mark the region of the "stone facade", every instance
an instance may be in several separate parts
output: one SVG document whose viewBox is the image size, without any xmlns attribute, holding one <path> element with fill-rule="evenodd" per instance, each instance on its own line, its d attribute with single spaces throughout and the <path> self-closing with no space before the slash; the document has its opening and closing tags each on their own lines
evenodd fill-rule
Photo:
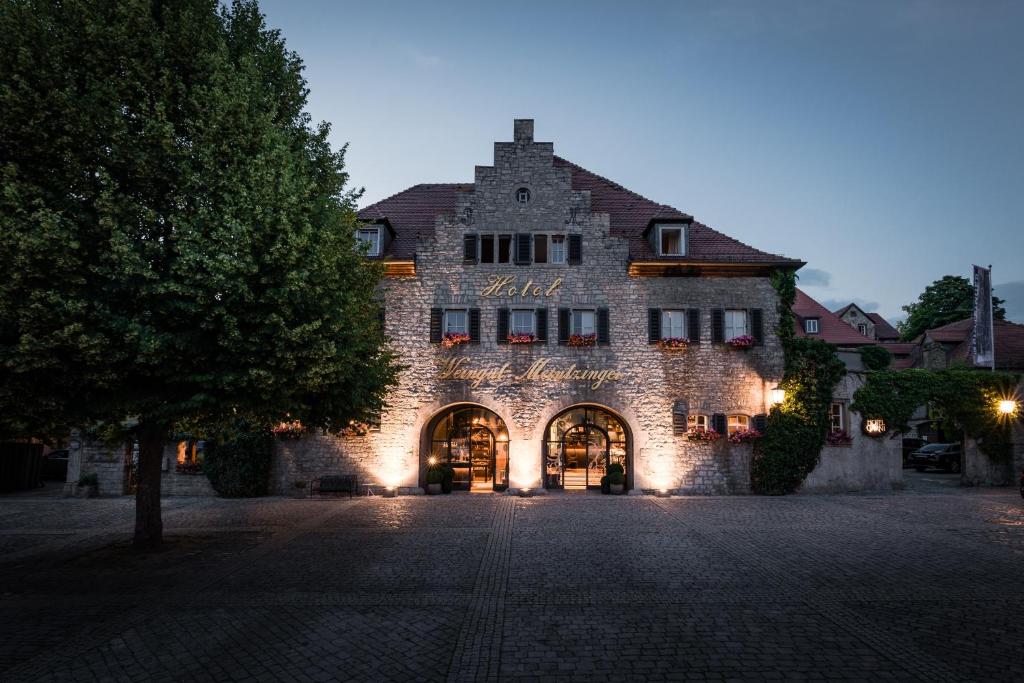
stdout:
<svg viewBox="0 0 1024 683">
<path fill-rule="evenodd" d="M 631 277 L 628 239 L 610 234 L 609 214 L 592 211 L 590 191 L 573 190 L 569 171 L 553 163 L 553 144 L 532 141 L 532 122 L 517 122 L 515 142 L 495 144 L 494 166 L 476 167 L 474 191 L 461 193 L 454 211 L 437 217 L 433 233 L 418 235 L 415 277 L 385 279 L 380 292 L 385 304 L 385 329 L 404 366 L 399 386 L 390 393 L 379 431 L 356 437 L 319 437 L 279 442 L 273 473 L 275 491 L 285 493 L 293 482 L 331 473 L 356 473 L 365 483 L 392 484 L 410 490 L 423 486 L 426 448 L 424 433 L 432 419 L 450 405 L 475 404 L 495 412 L 508 427 L 511 488 L 542 486 L 543 433 L 552 417 L 580 403 L 605 407 L 621 418 L 629 431 L 628 487 L 634 490 L 669 488 L 696 493 L 746 492 L 749 487 L 749 446 L 694 443 L 673 432 L 673 406 L 684 400 L 690 413 L 759 415 L 768 412 L 770 391 L 782 377 L 782 348 L 775 334 L 777 297 L 767 277 Z M 555 233 L 582 236 L 582 261 L 579 265 L 464 263 L 464 237 L 468 233 Z M 700 342 L 680 351 L 666 351 L 648 342 L 648 308 L 700 309 Z M 557 342 L 558 308 L 609 309 L 609 344 L 583 348 L 568 347 Z M 759 309 L 763 316 L 764 342 L 747 351 L 712 342 L 711 309 Z M 447 349 L 430 341 L 431 308 L 479 308 L 480 342 Z M 548 341 L 527 345 L 500 344 L 496 335 L 499 308 L 547 309 Z M 562 380 L 516 380 L 536 361 L 549 360 L 549 367 L 615 370 L 621 378 L 602 382 Z M 441 369 L 455 358 L 471 369 L 508 368 L 501 381 L 441 379 Z M 499 296 L 483 296 L 488 286 L 503 277 L 513 278 Z M 531 191 L 530 203 L 519 204 L 514 196 L 520 187 Z M 507 295 L 511 286 L 520 294 Z"/>
</svg>

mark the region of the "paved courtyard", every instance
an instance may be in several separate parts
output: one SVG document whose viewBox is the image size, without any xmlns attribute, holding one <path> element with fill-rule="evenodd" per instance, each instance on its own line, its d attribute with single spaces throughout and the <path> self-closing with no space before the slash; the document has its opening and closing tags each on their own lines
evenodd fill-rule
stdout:
<svg viewBox="0 0 1024 683">
<path fill-rule="evenodd" d="M 924 484 L 899 493 L 784 497 L 657 498 L 566 494 L 524 499 L 493 495 L 312 500 L 166 499 L 164 507 L 166 550 L 139 556 L 127 546 L 133 522 L 132 499 L 75 500 L 34 496 L 0 497 L 0 681 L 199 680 L 660 680 L 799 679 L 1024 680 L 1024 507 L 1015 490 L 965 490 Z"/>
</svg>

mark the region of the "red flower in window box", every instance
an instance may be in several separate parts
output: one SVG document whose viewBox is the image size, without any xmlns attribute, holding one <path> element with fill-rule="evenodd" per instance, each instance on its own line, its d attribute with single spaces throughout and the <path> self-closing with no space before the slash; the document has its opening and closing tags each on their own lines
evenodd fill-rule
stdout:
<svg viewBox="0 0 1024 683">
<path fill-rule="evenodd" d="M 281 423 L 271 429 L 272 433 L 276 436 L 283 439 L 298 439 L 302 437 L 304 433 L 304 429 L 299 421 L 293 421 L 286 423 Z"/>
<path fill-rule="evenodd" d="M 688 338 L 676 337 L 667 337 L 659 340 L 657 343 L 660 348 L 664 350 L 678 350 L 686 348 L 690 342 Z"/>
<path fill-rule="evenodd" d="M 523 333 L 519 334 L 510 334 L 506 337 L 509 344 L 531 344 L 537 341 L 536 336 L 530 333 Z"/>
<path fill-rule="evenodd" d="M 827 444 L 831 446 L 848 446 L 852 444 L 853 438 L 844 430 L 831 430 L 826 437 Z"/>
<path fill-rule="evenodd" d="M 568 340 L 567 345 L 573 347 L 588 347 L 596 345 L 596 334 L 586 334 L 584 335 L 571 335 Z"/>
<path fill-rule="evenodd" d="M 718 441 L 722 435 L 712 428 L 708 427 L 709 428 L 692 428 L 688 430 L 687 437 L 689 441 L 702 442 L 711 442 Z"/>
<path fill-rule="evenodd" d="M 441 344 L 446 348 L 452 348 L 459 345 L 469 343 L 471 339 L 469 335 L 464 333 L 446 333 L 442 338 Z"/>
<path fill-rule="evenodd" d="M 742 336 L 735 337 L 725 342 L 730 346 L 737 349 L 748 349 L 752 347 L 756 344 L 756 340 L 752 336 L 746 335 L 740 335 Z"/>
<path fill-rule="evenodd" d="M 734 444 L 751 443 L 763 437 L 762 433 L 755 429 L 739 429 L 729 436 L 728 439 L 730 443 Z"/>
</svg>

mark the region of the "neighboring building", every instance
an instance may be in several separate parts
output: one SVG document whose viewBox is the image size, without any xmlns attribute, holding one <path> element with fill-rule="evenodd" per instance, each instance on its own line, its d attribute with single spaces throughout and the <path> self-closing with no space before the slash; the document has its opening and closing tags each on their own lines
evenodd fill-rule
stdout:
<svg viewBox="0 0 1024 683">
<path fill-rule="evenodd" d="M 870 339 L 884 343 L 898 342 L 900 338 L 899 332 L 878 313 L 870 313 L 863 311 L 856 303 L 851 303 L 836 311 L 835 315 L 858 332 Z"/>
<path fill-rule="evenodd" d="M 831 312 L 798 288 L 794 305 L 796 336 L 818 338 L 835 346 L 838 356 L 847 366 L 847 373 L 834 389 L 830 413 L 833 445 L 827 445 L 823 448 L 819 465 L 808 477 L 801 490 L 807 492 L 857 490 L 887 490 L 902 485 L 901 440 L 889 435 L 878 437 L 868 436 L 863 429 L 861 416 L 850 410 L 854 392 L 865 382 L 865 369 L 859 351 L 861 347 L 880 345 L 873 338 L 861 332 L 838 315 Z M 865 332 L 873 333 L 875 327 L 870 327 Z"/>
<path fill-rule="evenodd" d="M 921 350 L 919 366 L 931 369 L 941 369 L 955 365 L 974 365 L 971 351 L 973 322 L 971 318 L 962 320 L 925 331 L 915 342 Z M 1024 325 L 1002 320 L 993 321 L 995 369 L 1012 372 L 1024 372 Z"/>
</svg>

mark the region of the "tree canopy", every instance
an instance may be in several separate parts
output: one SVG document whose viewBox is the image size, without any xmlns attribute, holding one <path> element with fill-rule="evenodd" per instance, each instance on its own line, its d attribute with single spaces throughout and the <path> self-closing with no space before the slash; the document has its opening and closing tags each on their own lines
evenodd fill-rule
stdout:
<svg viewBox="0 0 1024 683">
<path fill-rule="evenodd" d="M 902 310 L 908 314 L 906 319 L 896 324 L 903 340 L 912 340 L 927 330 L 971 317 L 973 313 L 974 297 L 974 285 L 965 277 L 947 275 L 927 286 L 916 302 L 903 306 Z M 993 296 L 993 317 L 1000 320 L 1005 318 L 1005 309 L 1002 305 L 1005 301 Z"/>
<path fill-rule="evenodd" d="M 5 437 L 47 434 L 76 425 L 135 417 L 142 450 L 136 540 L 159 542 L 159 454 L 173 424 L 183 420 L 216 421 L 244 415 L 268 422 L 299 419 L 306 427 L 337 430 L 380 409 L 397 370 L 380 331 L 374 293 L 381 272 L 355 249 L 357 192 L 348 189 L 343 150 L 331 149 L 328 124 L 311 125 L 302 61 L 265 22 L 255 2 L 238 0 L 226 8 L 215 0 L 157 3 L 146 0 L 17 0 L 0 5 L 0 251 L 7 262 L 0 284 L 0 431 Z"/>
</svg>

